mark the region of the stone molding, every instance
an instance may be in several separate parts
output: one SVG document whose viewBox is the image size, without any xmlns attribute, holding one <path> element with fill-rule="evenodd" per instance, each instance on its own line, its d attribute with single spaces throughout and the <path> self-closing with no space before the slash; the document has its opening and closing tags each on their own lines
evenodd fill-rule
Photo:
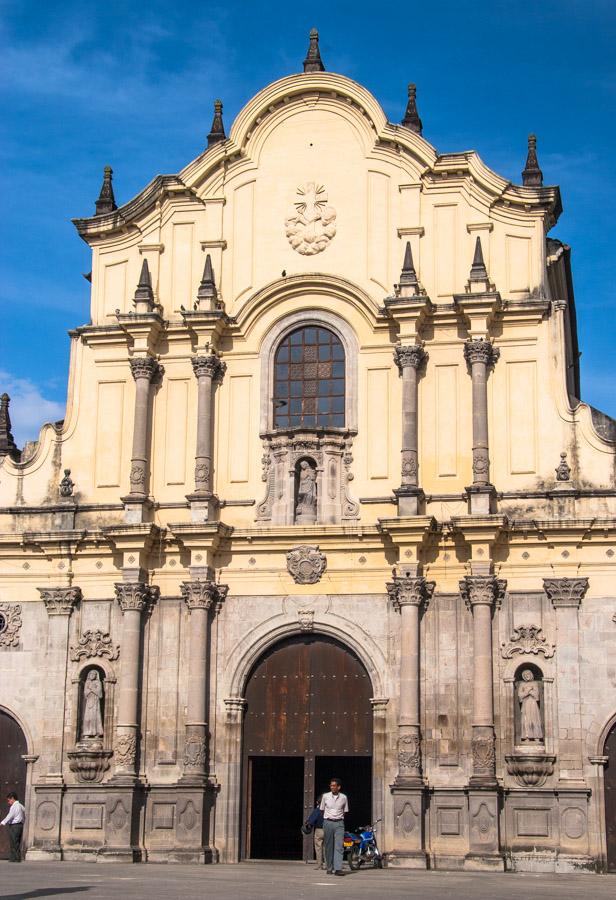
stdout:
<svg viewBox="0 0 616 900">
<path fill-rule="evenodd" d="M 427 607 L 432 597 L 435 587 L 435 582 L 426 580 L 424 576 L 411 576 L 410 574 L 398 575 L 394 569 L 392 574 L 393 580 L 386 585 L 389 597 L 395 610 L 399 612 L 403 606 Z"/>
<path fill-rule="evenodd" d="M 118 659 L 120 652 L 119 646 L 114 646 L 109 632 L 105 632 L 99 629 L 85 631 L 79 639 L 76 647 L 70 647 L 70 653 L 71 659 L 77 662 L 85 658 L 100 658 L 105 657 L 112 661 Z"/>
<path fill-rule="evenodd" d="M 159 591 L 156 587 L 148 585 L 142 582 L 121 582 L 114 585 L 116 597 L 123 613 L 130 611 L 136 611 L 141 612 L 152 607 L 158 598 Z"/>
<path fill-rule="evenodd" d="M 511 659 L 516 653 L 525 654 L 543 654 L 545 658 L 550 658 L 554 656 L 555 650 L 555 645 L 547 643 L 547 639 L 543 634 L 542 627 L 535 625 L 522 625 L 513 629 L 509 642 L 503 642 L 501 645 L 501 654 L 504 659 Z"/>
<path fill-rule="evenodd" d="M 153 357 L 147 356 L 145 357 L 134 357 L 129 360 L 132 374 L 135 381 L 142 378 L 146 379 L 150 383 L 158 373 L 162 374 L 163 370 L 159 363 Z"/>
<path fill-rule="evenodd" d="M 300 545 L 291 550 L 286 554 L 288 571 L 296 584 L 314 584 L 320 581 L 327 566 L 326 556 L 319 550 L 318 546 Z"/>
<path fill-rule="evenodd" d="M 0 603 L 0 647 L 17 647 L 19 644 L 19 636 L 22 623 L 21 616 L 21 612 L 22 608 L 20 604 Z"/>
<path fill-rule="evenodd" d="M 487 576 L 467 576 L 459 582 L 460 592 L 469 611 L 474 607 L 480 605 L 486 605 L 492 607 L 501 603 L 505 593 L 507 581 L 488 574 Z"/>
<path fill-rule="evenodd" d="M 561 578 L 543 578 L 544 590 L 555 609 L 562 608 L 579 608 L 588 588 L 589 581 L 588 578 L 572 578 L 565 577 Z"/>
<path fill-rule="evenodd" d="M 464 348 L 464 355 L 467 362 L 471 365 L 475 363 L 482 363 L 487 366 L 493 365 L 498 361 L 500 354 L 500 350 L 493 345 L 490 341 L 482 338 L 476 339 L 469 338 L 465 341 Z"/>
<path fill-rule="evenodd" d="M 197 378 L 206 377 L 211 378 L 214 383 L 218 384 L 222 383 L 227 368 L 226 363 L 221 360 L 218 356 L 213 353 L 212 354 L 199 356 L 193 356 L 191 360 L 193 371 Z"/>
<path fill-rule="evenodd" d="M 63 615 L 70 616 L 74 608 L 82 599 L 81 587 L 65 587 L 63 588 L 37 588 L 40 594 L 49 615 Z"/>
<path fill-rule="evenodd" d="M 420 344 L 407 345 L 397 344 L 394 350 L 394 360 L 401 375 L 405 367 L 411 367 L 417 371 L 428 358 L 428 354 L 424 349 L 424 345 L 422 341 Z"/>
</svg>

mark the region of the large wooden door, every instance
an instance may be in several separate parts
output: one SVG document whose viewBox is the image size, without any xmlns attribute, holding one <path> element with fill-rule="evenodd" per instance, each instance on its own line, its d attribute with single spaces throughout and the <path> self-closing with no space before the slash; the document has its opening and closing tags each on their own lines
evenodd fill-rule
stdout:
<svg viewBox="0 0 616 900">
<path fill-rule="evenodd" d="M 21 757 L 28 752 L 25 737 L 21 728 L 15 719 L 5 712 L 0 711 L 0 820 L 8 813 L 8 805 L 5 798 L 8 792 L 15 792 L 23 804 L 25 799 L 26 773 L 26 763 Z M 0 859 L 9 859 L 9 854 L 8 828 L 0 828 Z"/>
<path fill-rule="evenodd" d="M 606 740 L 604 753 L 608 758 L 608 762 L 605 768 L 604 782 L 605 790 L 605 810 L 607 853 L 607 866 L 609 872 L 616 872 L 616 724 L 611 730 Z"/>
<path fill-rule="evenodd" d="M 354 807 L 368 820 L 371 802 L 372 712 L 370 702 L 372 686 L 364 666 L 352 652 L 331 638 L 311 635 L 286 639 L 266 653 L 251 674 L 245 693 L 247 704 L 244 732 L 244 857 L 280 858 L 283 840 L 262 841 L 262 833 L 291 835 L 284 843 L 284 858 L 312 859 L 312 838 L 301 839 L 300 826 L 312 809 L 316 797 L 328 788 L 329 779 L 333 774 L 341 778 L 344 792 L 348 793 L 352 819 Z M 257 761 L 264 757 L 296 757 L 298 765 L 278 766 Z M 364 760 L 362 764 L 355 763 L 359 756 Z"/>
</svg>

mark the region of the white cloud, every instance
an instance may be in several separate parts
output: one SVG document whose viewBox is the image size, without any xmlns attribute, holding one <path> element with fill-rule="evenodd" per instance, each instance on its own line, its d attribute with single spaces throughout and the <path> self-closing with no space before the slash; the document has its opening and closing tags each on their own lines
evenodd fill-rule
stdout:
<svg viewBox="0 0 616 900">
<path fill-rule="evenodd" d="M 63 404 L 47 398 L 42 393 L 38 386 L 28 379 L 16 378 L 4 370 L 0 370 L 0 393 L 6 392 L 10 396 L 11 402 L 9 411 L 12 425 L 12 432 L 17 446 L 22 448 L 25 441 L 37 439 L 41 426 L 48 422 L 54 422 L 63 418 L 65 410 Z"/>
</svg>

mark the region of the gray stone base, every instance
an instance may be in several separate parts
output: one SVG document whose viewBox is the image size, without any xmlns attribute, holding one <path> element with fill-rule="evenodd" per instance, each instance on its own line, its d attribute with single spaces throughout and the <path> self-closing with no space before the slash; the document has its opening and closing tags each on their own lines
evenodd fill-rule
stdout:
<svg viewBox="0 0 616 900">
<path fill-rule="evenodd" d="M 26 851 L 25 858 L 28 861 L 61 861 L 64 857 L 63 851 L 59 848 L 47 850 L 39 847 L 31 847 Z"/>
<path fill-rule="evenodd" d="M 499 854 L 473 854 L 467 854 L 464 860 L 463 868 L 468 871 L 505 871 L 505 862 L 503 856 Z"/>
<path fill-rule="evenodd" d="M 401 852 L 395 851 L 387 855 L 387 862 L 389 867 L 409 869 L 428 869 L 428 859 L 426 853 L 422 851 L 412 852 Z"/>
</svg>

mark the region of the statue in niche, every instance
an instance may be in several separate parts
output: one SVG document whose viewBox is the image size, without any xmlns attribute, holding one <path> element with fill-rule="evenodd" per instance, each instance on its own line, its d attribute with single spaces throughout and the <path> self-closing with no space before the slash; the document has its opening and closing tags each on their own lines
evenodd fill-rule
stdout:
<svg viewBox="0 0 616 900">
<path fill-rule="evenodd" d="M 540 687 L 536 680 L 533 672 L 529 669 L 524 669 L 521 674 L 522 680 L 517 687 L 517 695 L 520 706 L 520 738 L 522 742 L 543 742 L 543 729 L 541 712 L 539 703 L 540 697 Z"/>
<path fill-rule="evenodd" d="M 103 695 L 103 687 L 99 673 L 96 669 L 92 669 L 88 673 L 83 685 L 82 706 L 81 739 L 99 739 L 103 737 L 103 726 L 101 710 Z"/>
<path fill-rule="evenodd" d="M 307 460 L 302 460 L 299 465 L 298 476 L 297 495 L 295 511 L 295 523 L 313 524 L 316 522 L 317 510 L 317 492 L 316 479 L 317 475 L 315 467 Z"/>
</svg>

